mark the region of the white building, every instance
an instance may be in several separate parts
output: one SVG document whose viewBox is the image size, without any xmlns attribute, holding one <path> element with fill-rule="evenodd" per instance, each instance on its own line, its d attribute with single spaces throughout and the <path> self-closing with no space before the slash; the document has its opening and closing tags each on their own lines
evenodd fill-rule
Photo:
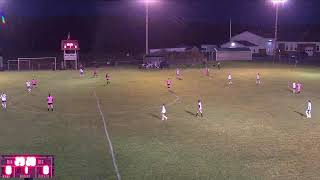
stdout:
<svg viewBox="0 0 320 180">
<path fill-rule="evenodd" d="M 231 42 L 227 42 L 227 43 L 221 45 L 222 48 L 242 48 L 246 47 L 250 49 L 253 54 L 261 54 L 272 55 L 273 53 L 274 45 L 273 43 L 274 39 L 270 37 L 263 37 L 259 35 L 252 33 L 248 31 L 246 31 L 234 36 L 231 38 Z"/>
<path fill-rule="evenodd" d="M 300 35 L 293 35 L 294 38 L 288 38 L 291 40 L 285 41 L 281 40 L 281 36 L 279 41 L 277 41 L 276 46 L 274 44 L 274 38 L 267 35 L 260 35 L 247 31 L 246 31 L 232 37 L 230 42 L 221 45 L 222 48 L 242 48 L 246 47 L 250 49 L 253 54 L 268 55 L 273 55 L 275 48 L 278 49 L 280 53 L 284 55 L 287 54 L 293 54 L 297 53 L 304 52 L 309 56 L 315 56 L 320 55 L 320 42 L 310 41 L 299 41 L 295 39 Z M 286 35 L 291 33 L 287 33 Z"/>
<path fill-rule="evenodd" d="M 304 52 L 309 56 L 316 56 L 320 55 L 320 42 L 313 42 L 287 41 L 278 41 L 277 43 L 277 47 L 279 48 L 281 52 L 288 54 L 293 54 L 299 52 Z"/>
</svg>

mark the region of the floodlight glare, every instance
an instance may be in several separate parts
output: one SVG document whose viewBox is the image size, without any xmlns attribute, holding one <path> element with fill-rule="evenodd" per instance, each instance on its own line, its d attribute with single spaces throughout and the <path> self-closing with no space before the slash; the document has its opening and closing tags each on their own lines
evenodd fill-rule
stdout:
<svg viewBox="0 0 320 180">
<path fill-rule="evenodd" d="M 272 3 L 277 4 L 283 4 L 287 2 L 287 0 L 272 0 Z"/>
</svg>

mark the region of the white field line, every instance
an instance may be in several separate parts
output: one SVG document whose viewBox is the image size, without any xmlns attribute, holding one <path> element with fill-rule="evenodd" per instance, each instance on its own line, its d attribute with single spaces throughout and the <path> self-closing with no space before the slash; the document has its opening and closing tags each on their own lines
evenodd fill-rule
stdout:
<svg viewBox="0 0 320 180">
<path fill-rule="evenodd" d="M 95 91 L 94 90 L 95 99 L 96 97 L 97 105 L 98 109 L 101 116 L 101 120 L 103 121 L 105 134 L 106 134 L 106 137 L 108 141 L 109 147 L 111 153 L 113 164 L 117 178 L 117 180 L 121 180 L 121 178 L 118 167 L 116 157 L 115 159 L 115 155 L 111 139 L 110 138 L 107 128 L 107 126 L 105 118 L 101 109 L 99 98 L 97 96 Z"/>
<path fill-rule="evenodd" d="M 171 106 L 177 103 L 180 99 L 181 98 L 174 93 L 172 91 L 171 94 L 172 94 L 177 98 L 175 100 L 167 104 L 167 106 Z"/>
</svg>

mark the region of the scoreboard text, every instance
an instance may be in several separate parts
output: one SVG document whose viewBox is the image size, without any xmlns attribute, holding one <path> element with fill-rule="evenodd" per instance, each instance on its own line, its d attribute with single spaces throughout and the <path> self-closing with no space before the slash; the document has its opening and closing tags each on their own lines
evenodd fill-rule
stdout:
<svg viewBox="0 0 320 180">
<path fill-rule="evenodd" d="M 0 178 L 52 178 L 54 175 L 54 157 L 50 155 L 1 155 L 0 158 L 0 165 L 1 167 Z"/>
</svg>

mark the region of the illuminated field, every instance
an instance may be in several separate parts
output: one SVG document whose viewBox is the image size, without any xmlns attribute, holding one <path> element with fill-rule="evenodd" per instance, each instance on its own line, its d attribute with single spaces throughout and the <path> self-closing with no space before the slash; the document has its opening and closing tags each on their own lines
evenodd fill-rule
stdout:
<svg viewBox="0 0 320 180">
<path fill-rule="evenodd" d="M 87 72 L 86 77 L 80 78 L 77 71 L 5 72 L 0 73 L 0 91 L 5 90 L 9 99 L 8 112 L 0 111 L 0 152 L 4 154 L 19 153 L 53 154 L 56 162 L 56 180 L 102 179 L 116 179 L 103 126 L 94 95 L 95 90 L 101 102 L 101 107 L 107 122 L 108 129 L 111 136 L 122 180 L 150 180 L 239 179 L 320 179 L 320 114 L 319 110 L 320 74 L 318 68 L 303 68 L 293 69 L 289 66 L 253 65 L 245 63 L 243 64 L 228 64 L 221 71 L 214 70 L 209 77 L 205 77 L 199 69 L 182 69 L 183 80 L 179 81 L 174 78 L 175 70 L 153 71 L 140 71 L 136 69 L 108 68 L 111 78 L 111 85 L 106 86 L 104 79 L 105 70 L 99 69 L 99 78 L 91 78 L 93 71 Z M 295 96 L 288 90 L 288 81 L 297 80 L 303 82 L 304 88 L 302 95 Z M 33 90 L 31 95 L 25 92 L 25 80 L 34 76 L 40 81 L 38 88 Z M 309 98 L 313 102 L 313 118 L 309 120 L 299 114 L 305 112 L 306 102 Z M 47 112 L 46 98 L 49 91 L 56 99 L 56 108 L 54 112 Z M 165 123 L 160 120 L 160 107 L 162 103 L 169 104 L 167 108 L 169 120 Z M 193 115 L 196 111 L 198 97 L 203 101 L 204 118 L 197 118 Z M 163 83 L 169 76 L 174 79 L 173 89 L 174 93 L 169 93 Z M 226 85 L 227 73 L 233 73 L 233 84 L 231 88 Z M 255 86 L 255 76 L 258 71 L 262 77 L 262 86 Z"/>
</svg>

